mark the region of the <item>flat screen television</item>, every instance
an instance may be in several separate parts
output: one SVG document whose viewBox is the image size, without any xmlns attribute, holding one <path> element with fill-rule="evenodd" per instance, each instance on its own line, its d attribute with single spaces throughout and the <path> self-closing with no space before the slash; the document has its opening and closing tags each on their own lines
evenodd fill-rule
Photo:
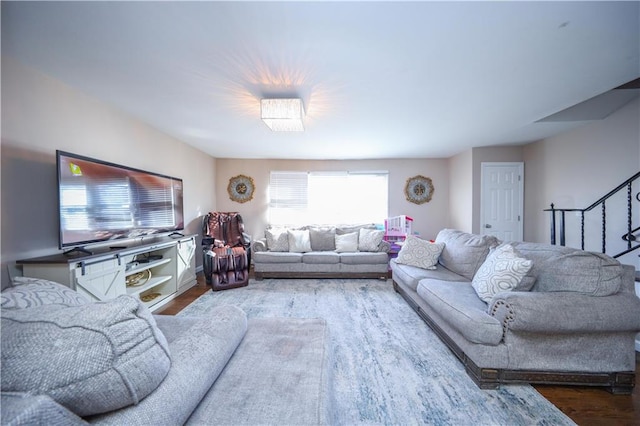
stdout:
<svg viewBox="0 0 640 426">
<path fill-rule="evenodd" d="M 183 205 L 183 183 L 181 179 L 128 167 L 58 150 L 56 156 L 59 204 L 59 248 L 63 249 L 71 247 L 78 248 L 111 240 L 136 238 L 154 234 L 177 232 L 184 229 Z"/>
</svg>

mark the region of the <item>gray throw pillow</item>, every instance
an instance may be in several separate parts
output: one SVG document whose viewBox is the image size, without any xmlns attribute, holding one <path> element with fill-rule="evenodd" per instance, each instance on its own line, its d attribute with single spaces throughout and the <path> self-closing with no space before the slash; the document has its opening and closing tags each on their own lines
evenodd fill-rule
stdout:
<svg viewBox="0 0 640 426">
<path fill-rule="evenodd" d="M 2 310 L 2 330 L 1 351 L 2 371 L 1 382 L 2 392 L 22 392 L 47 395 L 79 416 L 85 416 L 115 410 L 138 402 L 157 388 L 169 371 L 171 363 L 167 342 L 149 311 L 141 302 L 130 296 L 121 296 L 114 300 L 67 307 L 55 304 L 26 309 Z"/>
<path fill-rule="evenodd" d="M 444 229 L 439 232 L 434 242 L 446 244 L 439 259 L 440 264 L 450 270 L 472 281 L 475 274 L 485 260 L 491 248 L 496 246 L 500 243 L 496 237 L 488 235 L 479 235 L 466 233 L 458 230 L 448 229 Z"/>
<path fill-rule="evenodd" d="M 317 227 L 309 227 L 310 239 L 311 247 L 312 251 L 334 251 L 336 247 L 335 246 L 335 241 L 336 229 L 332 227 L 323 228 Z"/>
<path fill-rule="evenodd" d="M 11 280 L 14 287 L 10 287 L 4 290 L 0 294 L 0 305 L 2 309 L 22 309 L 52 304 L 67 306 L 79 306 L 90 302 L 86 297 L 63 285 L 55 282 L 43 279 L 27 277 L 15 277 Z"/>
</svg>

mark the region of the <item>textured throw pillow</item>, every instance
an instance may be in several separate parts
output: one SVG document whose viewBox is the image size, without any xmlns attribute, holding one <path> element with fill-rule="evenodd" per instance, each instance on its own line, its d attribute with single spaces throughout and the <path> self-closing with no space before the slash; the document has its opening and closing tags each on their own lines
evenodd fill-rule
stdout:
<svg viewBox="0 0 640 426">
<path fill-rule="evenodd" d="M 21 309 L 53 304 L 65 306 L 79 306 L 90 302 L 86 297 L 63 285 L 49 280 L 27 277 L 15 277 L 11 280 L 14 287 L 9 287 L 0 293 L 0 305 L 2 309 Z"/>
<path fill-rule="evenodd" d="M 335 251 L 339 253 L 344 252 L 354 252 L 358 251 L 358 235 L 357 231 L 352 233 L 344 234 L 340 235 L 336 234 L 335 239 L 336 250 Z"/>
<path fill-rule="evenodd" d="M 359 230 L 358 241 L 358 250 L 364 252 L 376 252 L 384 236 L 384 230 L 379 230 L 362 228 Z"/>
<path fill-rule="evenodd" d="M 435 269 L 440 255 L 445 247 L 445 243 L 432 243 L 414 236 L 408 235 L 401 249 L 398 254 L 396 261 L 399 263 L 419 267 L 425 269 Z"/>
<path fill-rule="evenodd" d="M 167 342 L 148 309 L 138 300 L 130 296 L 121 296 L 116 299 L 77 306 L 45 305 L 37 308 L 2 310 L 1 360 L 2 364 L 1 387 L 3 392 L 22 392 L 47 395 L 79 416 L 84 416 L 111 411 L 139 402 L 158 387 L 168 373 L 171 363 Z"/>
<path fill-rule="evenodd" d="M 336 229 L 332 227 L 322 228 L 309 228 L 311 247 L 313 251 L 335 251 L 335 241 Z"/>
<path fill-rule="evenodd" d="M 289 252 L 296 253 L 301 253 L 308 252 L 312 251 L 311 247 L 309 230 L 288 230 L 288 238 Z"/>
<path fill-rule="evenodd" d="M 289 252 L 288 233 L 286 229 L 269 229 L 265 231 L 265 235 L 267 242 L 267 247 L 269 251 L 276 252 Z"/>
<path fill-rule="evenodd" d="M 484 301 L 489 303 L 495 294 L 505 291 L 511 291 L 518 288 L 517 287 L 532 267 L 533 261 L 519 257 L 514 248 L 508 244 L 503 244 L 493 249 L 492 249 L 484 263 L 479 268 L 472 281 L 472 285 L 479 297 Z"/>
</svg>

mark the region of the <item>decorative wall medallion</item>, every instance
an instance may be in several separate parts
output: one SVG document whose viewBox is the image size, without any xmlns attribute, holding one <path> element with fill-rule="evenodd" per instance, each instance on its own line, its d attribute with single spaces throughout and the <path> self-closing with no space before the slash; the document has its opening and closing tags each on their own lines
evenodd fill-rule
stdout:
<svg viewBox="0 0 640 426">
<path fill-rule="evenodd" d="M 231 200 L 241 203 L 243 203 L 251 200 L 253 197 L 255 186 L 252 178 L 244 175 L 238 175 L 230 179 L 227 190 Z"/>
<path fill-rule="evenodd" d="M 422 204 L 430 201 L 434 191 L 434 187 L 431 178 L 426 177 L 419 175 L 407 179 L 404 191 L 407 201 L 417 204 Z"/>
</svg>

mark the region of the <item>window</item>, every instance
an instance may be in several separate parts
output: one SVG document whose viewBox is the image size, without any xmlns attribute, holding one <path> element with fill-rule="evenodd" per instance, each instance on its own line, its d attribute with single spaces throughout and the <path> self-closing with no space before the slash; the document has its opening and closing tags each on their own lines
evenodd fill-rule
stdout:
<svg viewBox="0 0 640 426">
<path fill-rule="evenodd" d="M 269 196 L 269 220 L 271 224 L 278 225 L 372 223 L 382 224 L 388 213 L 388 172 L 298 172 L 272 171 L 270 177 Z"/>
</svg>

